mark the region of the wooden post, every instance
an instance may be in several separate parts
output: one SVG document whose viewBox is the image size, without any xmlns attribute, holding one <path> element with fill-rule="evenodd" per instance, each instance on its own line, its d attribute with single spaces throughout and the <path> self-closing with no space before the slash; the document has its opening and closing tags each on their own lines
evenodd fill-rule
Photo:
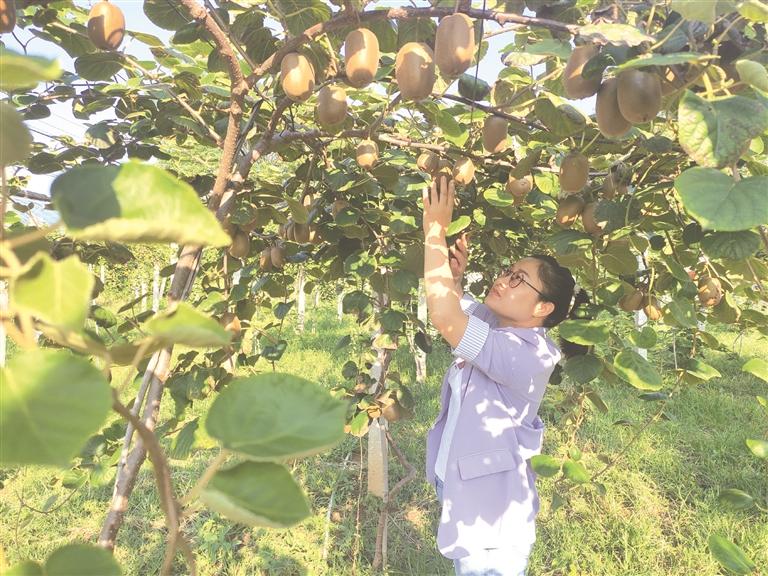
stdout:
<svg viewBox="0 0 768 576">
<path fill-rule="evenodd" d="M 341 322 L 343 317 L 343 299 L 344 295 L 343 291 L 343 287 L 340 282 L 337 286 L 337 317 L 339 322 Z"/>
<path fill-rule="evenodd" d="M 642 307 L 640 310 L 635 311 L 634 315 L 635 317 L 635 327 L 639 332 L 646 323 L 648 319 Z M 641 271 L 645 269 L 644 261 L 643 258 L 645 254 L 637 256 L 638 266 Z M 645 359 L 647 359 L 647 349 L 643 348 L 636 348 L 637 352 Z"/>
<path fill-rule="evenodd" d="M 388 443 L 386 437 L 387 421 L 383 418 L 373 420 L 368 433 L 368 492 L 385 500 L 388 493 Z M 370 369 L 369 374 L 374 381 L 368 392 L 375 394 L 384 388 L 387 370 L 392 354 L 390 349 L 373 347 L 377 354 L 377 358 Z M 378 312 L 389 303 L 387 294 L 375 293 L 375 306 Z M 380 327 L 373 335 L 373 340 L 383 332 Z"/>
</svg>

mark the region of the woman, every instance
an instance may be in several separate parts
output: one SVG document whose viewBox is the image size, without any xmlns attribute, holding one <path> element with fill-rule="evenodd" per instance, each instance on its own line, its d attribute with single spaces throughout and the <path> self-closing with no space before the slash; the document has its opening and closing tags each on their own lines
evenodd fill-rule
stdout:
<svg viewBox="0 0 768 576">
<path fill-rule="evenodd" d="M 547 335 L 547 330 L 570 315 L 575 283 L 571 273 L 549 256 L 534 256 L 522 259 L 500 273 L 482 304 L 461 295 L 461 280 L 468 256 L 465 236 L 449 254 L 445 232 L 451 221 L 454 199 L 454 184 L 443 177 L 424 193 L 425 283 L 430 321 L 450 345 L 456 359 L 443 380 L 440 413 L 428 435 L 426 471 L 428 481 L 435 486 L 442 509 L 436 542 L 442 555 L 454 560 L 456 574 L 466 576 L 491 575 L 495 576 L 524 575 L 535 536 L 534 520 L 539 508 L 534 474 L 527 460 L 541 451 L 543 424 L 537 413 L 549 378 L 562 353 Z"/>
</svg>

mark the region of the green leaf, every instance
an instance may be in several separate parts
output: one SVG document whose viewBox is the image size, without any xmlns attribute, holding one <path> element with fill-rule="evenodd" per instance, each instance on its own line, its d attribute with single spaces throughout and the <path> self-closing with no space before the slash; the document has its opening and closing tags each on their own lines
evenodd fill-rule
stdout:
<svg viewBox="0 0 768 576">
<path fill-rule="evenodd" d="M 532 468 L 537 475 L 545 477 L 552 477 L 559 473 L 561 468 L 561 462 L 552 456 L 540 454 L 533 456 L 530 460 Z"/>
<path fill-rule="evenodd" d="M 392 332 L 399 332 L 404 324 L 407 320 L 407 316 L 398 310 L 387 309 L 381 315 L 380 321 L 383 329 Z"/>
<path fill-rule="evenodd" d="M 753 358 L 745 363 L 742 367 L 743 371 L 750 373 L 768 383 L 768 362 L 760 358 Z"/>
<path fill-rule="evenodd" d="M 731 542 L 724 537 L 717 534 L 711 534 L 708 539 L 708 545 L 711 552 L 717 561 L 725 568 L 730 571 L 741 575 L 750 573 L 756 568 L 755 564 L 746 555 L 741 548 Z"/>
<path fill-rule="evenodd" d="M 282 15 L 286 23 L 288 30 L 292 36 L 297 36 L 301 34 L 308 28 L 314 25 L 327 20 L 331 17 L 331 12 L 329 7 L 320 0 L 276 0 L 276 7 Z"/>
<path fill-rule="evenodd" d="M 276 528 L 285 528 L 293 525 L 310 515 L 310 508 L 302 491 L 286 468 L 279 464 L 264 462 L 243 462 L 231 468 L 218 471 L 201 494 L 201 500 L 211 509 L 236 522 L 251 526 L 266 526 Z"/>
<path fill-rule="evenodd" d="M 56 80 L 61 74 L 61 69 L 58 61 L 35 56 L 25 56 L 0 46 L 0 90 L 32 89 L 40 82 Z"/>
<path fill-rule="evenodd" d="M 700 360 L 694 358 L 689 360 L 685 368 L 686 371 L 700 379 L 706 381 L 717 377 L 721 377 L 721 373 L 717 369 L 706 363 Z"/>
<path fill-rule="evenodd" d="M 460 216 L 449 225 L 446 231 L 446 236 L 451 236 L 457 234 L 469 226 L 471 222 L 470 216 L 466 215 Z"/>
<path fill-rule="evenodd" d="M 580 37 L 587 41 L 597 41 L 602 44 L 606 44 L 630 46 L 637 46 L 645 42 L 655 43 L 655 38 L 644 33 L 634 26 L 624 24 L 606 23 L 583 25 L 581 26 L 578 33 Z"/>
<path fill-rule="evenodd" d="M 737 489 L 725 489 L 718 495 L 718 501 L 723 505 L 734 510 L 745 510 L 751 508 L 754 504 L 754 498 L 749 494 Z"/>
<path fill-rule="evenodd" d="M 270 373 L 235 380 L 222 391 L 211 406 L 206 423 L 208 434 L 219 440 L 226 449 L 238 452 L 253 460 L 278 460 L 301 457 L 327 450 L 342 439 L 346 407 L 344 403 L 331 397 L 328 393 L 317 385 L 300 377 L 277 373 Z"/>
<path fill-rule="evenodd" d="M 151 22 L 157 26 L 165 30 L 177 30 L 181 28 L 192 19 L 186 10 L 180 8 L 176 5 L 165 0 L 144 0 L 143 7 L 144 13 Z"/>
<path fill-rule="evenodd" d="M 768 23 L 768 4 L 765 3 L 758 0 L 746 0 L 740 4 L 738 8 L 739 13 L 745 18 L 754 22 Z"/>
<path fill-rule="evenodd" d="M 159 167 L 131 161 L 119 166 L 84 166 L 73 168 L 54 180 L 51 191 L 55 207 L 60 213 L 70 235 L 82 239 L 145 242 L 174 242 L 182 244 L 225 246 L 231 242 L 229 235 L 222 229 L 212 213 L 203 206 L 193 188 Z"/>
<path fill-rule="evenodd" d="M 194 347 L 220 347 L 225 346 L 231 341 L 232 333 L 228 331 L 215 320 L 205 315 L 186 302 L 179 302 L 174 306 L 155 315 L 146 325 L 147 332 L 156 338 L 167 344 L 182 344 Z"/>
<path fill-rule="evenodd" d="M 534 110 L 535 116 L 551 131 L 556 135 L 562 137 L 570 136 L 579 133 L 584 130 L 586 123 L 586 118 L 579 110 L 568 104 L 561 104 L 557 105 L 548 98 L 543 97 L 537 99 L 535 103 Z"/>
<path fill-rule="evenodd" d="M 663 384 L 661 377 L 654 367 L 638 353 L 632 350 L 623 350 L 614 357 L 614 368 L 617 375 L 624 380 L 636 388 L 643 390 L 655 391 L 661 389 Z"/>
<path fill-rule="evenodd" d="M 633 331 L 628 335 L 628 339 L 635 347 L 649 349 L 654 347 L 657 341 L 657 333 L 649 326 L 644 326 L 641 331 Z"/>
<path fill-rule="evenodd" d="M 697 326 L 697 321 L 696 312 L 692 302 L 677 296 L 667 304 L 667 309 L 678 323 L 683 327 L 694 328 Z"/>
<path fill-rule="evenodd" d="M 701 246 L 704 252 L 711 258 L 723 258 L 733 260 L 742 260 L 751 256 L 759 250 L 761 242 L 760 237 L 756 232 L 746 230 L 735 232 L 713 232 L 705 235 L 701 241 Z"/>
<path fill-rule="evenodd" d="M 121 54 L 117 52 L 107 51 L 102 51 L 83 55 L 77 58 L 74 63 L 75 69 L 78 75 L 87 80 L 96 81 L 110 79 L 124 67 L 123 58 Z"/>
<path fill-rule="evenodd" d="M 56 549 L 48 558 L 45 565 L 46 576 L 71 576 L 76 574 L 80 576 L 120 576 L 123 572 L 112 554 L 103 548 L 88 544 L 71 544 Z"/>
<path fill-rule="evenodd" d="M 571 320 L 565 320 L 559 326 L 559 332 L 561 337 L 571 342 L 582 345 L 593 345 L 602 343 L 607 341 L 609 336 L 609 327 L 608 323 L 603 321 Z"/>
<path fill-rule="evenodd" d="M 671 0 L 670 9 L 677 12 L 684 18 L 690 20 L 698 20 L 712 25 L 720 14 L 734 11 L 736 8 L 736 3 L 732 0 L 710 0 L 702 1 L 680 0 Z"/>
<path fill-rule="evenodd" d="M 457 146 L 462 147 L 468 139 L 469 134 L 465 127 L 460 124 L 450 113 L 444 110 L 440 110 L 436 115 L 435 122 L 442 131 L 442 137 L 446 140 Z"/>
<path fill-rule="evenodd" d="M 409 42 L 424 42 L 433 40 L 436 32 L 436 23 L 430 18 L 414 18 L 412 19 L 400 20 L 398 24 L 397 43 L 397 47 L 400 48 L 405 44 Z"/>
<path fill-rule="evenodd" d="M 680 143 L 685 152 L 700 166 L 712 168 L 721 168 L 734 164 L 748 148 L 750 141 L 768 129 L 768 107 L 755 100 L 740 96 L 733 96 L 707 101 L 688 89 L 680 101 L 678 111 L 679 137 Z"/>
<path fill-rule="evenodd" d="M 66 466 L 79 451 L 91 435 L 98 431 L 108 414 L 111 406 L 110 387 L 102 373 L 88 361 L 63 350 L 35 349 L 15 356 L 3 371 L 0 380 L 0 465 L 17 464 L 36 464 Z"/>
<path fill-rule="evenodd" d="M 647 53 L 636 57 L 622 64 L 615 69 L 616 72 L 630 68 L 639 68 L 649 66 L 668 66 L 682 64 L 687 64 L 703 62 L 715 58 L 714 56 L 690 52 L 681 52 L 683 53 L 659 54 Z"/>
<path fill-rule="evenodd" d="M 45 574 L 42 566 L 36 562 L 28 560 L 16 564 L 6 571 L 2 572 L 4 576 L 45 576 Z"/>
<path fill-rule="evenodd" d="M 186 459 L 189 455 L 195 439 L 195 434 L 199 426 L 198 418 L 196 418 L 191 421 L 186 423 L 172 441 L 171 448 L 168 454 L 170 458 L 177 459 Z"/>
<path fill-rule="evenodd" d="M 585 354 L 572 357 L 567 360 L 564 370 L 567 375 L 575 382 L 579 384 L 584 384 L 598 377 L 602 371 L 603 367 L 602 361 L 597 357 L 591 354 Z"/>
<path fill-rule="evenodd" d="M 33 140 L 31 133 L 25 124 L 21 115 L 14 107 L 6 102 L 0 102 L 0 166 L 8 166 L 23 162 L 28 158 Z M 33 171 L 33 161 L 40 155 L 34 155 L 27 166 Z"/>
<path fill-rule="evenodd" d="M 571 460 L 566 460 L 563 465 L 563 475 L 573 482 L 579 484 L 587 483 L 591 480 L 589 474 L 585 467 L 579 462 Z"/>
<path fill-rule="evenodd" d="M 75 255 L 59 261 L 52 260 L 48 254 L 40 252 L 28 262 L 22 274 L 11 283 L 11 302 L 13 307 L 27 312 L 48 324 L 77 331 L 82 329 L 89 311 L 91 295 L 95 280 L 84 264 Z"/>
<path fill-rule="evenodd" d="M 720 231 L 737 231 L 746 230 L 768 222 L 768 195 L 764 194 L 768 186 L 768 176 L 752 177 L 743 179 L 737 182 L 722 172 L 710 168 L 692 167 L 675 179 L 675 187 L 688 213 L 699 221 L 703 227 Z"/>
<path fill-rule="evenodd" d="M 768 459 L 768 441 L 764 440 L 756 439 L 746 439 L 745 443 L 752 453 L 757 457 L 764 459 Z"/>
</svg>

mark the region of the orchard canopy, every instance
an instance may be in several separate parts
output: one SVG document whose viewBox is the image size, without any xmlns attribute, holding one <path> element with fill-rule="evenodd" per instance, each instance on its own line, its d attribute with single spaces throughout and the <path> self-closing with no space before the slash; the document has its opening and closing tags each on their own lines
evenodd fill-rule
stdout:
<svg viewBox="0 0 768 576">
<path fill-rule="evenodd" d="M 433 178 L 448 174 L 457 181 L 457 203 L 448 236 L 470 233 L 473 280 L 465 289 L 481 297 L 501 266 L 533 252 L 550 253 L 571 270 L 592 301 L 586 316 L 562 324 L 559 336 L 590 348 L 590 354 L 567 362 L 554 378 L 572 382 L 578 394 L 560 398 L 564 413 L 586 398 L 602 411 L 599 382 L 624 382 L 628 393 L 660 398 L 719 375 L 701 353 L 723 346 L 710 331 L 720 323 L 768 335 L 765 291 L 768 287 L 768 58 L 766 32 L 768 4 L 757 0 L 611 2 L 606 0 L 256 1 L 145 0 L 142 7 L 153 33 L 139 29 L 120 2 L 0 0 L 0 164 L 3 170 L 0 277 L 7 293 L 0 316 L 11 347 L 0 385 L 0 466 L 82 466 L 95 439 L 110 439 L 97 471 L 113 470 L 114 494 L 98 543 L 64 545 L 42 563 L 19 564 L 18 573 L 120 572 L 111 551 L 138 471 L 149 452 L 168 528 L 165 574 L 179 553 L 194 572 L 195 554 L 179 525 L 188 506 L 203 504 L 238 523 L 288 527 L 309 514 L 306 498 L 284 462 L 327 450 L 348 435 L 376 434 L 413 410 L 412 394 L 397 373 L 387 370 L 390 351 L 411 344 L 415 356 L 431 349 L 430 331 L 417 309 L 423 254 L 420 197 Z M 294 284 L 301 278 L 300 292 L 339 286 L 342 309 L 370 331 L 364 354 L 345 363 L 343 380 L 330 394 L 309 381 L 280 373 L 280 359 L 291 344 L 279 328 L 294 306 Z M 104 287 L 91 265 L 121 266 L 129 279 L 132 259 L 149 245 L 173 258 L 160 271 L 169 288 L 157 310 L 140 311 L 131 294 L 111 310 L 91 303 Z M 185 411 L 204 396 L 215 396 L 204 422 L 205 432 L 222 450 L 187 496 L 176 495 L 160 438 L 174 429 L 174 451 L 188 450 L 199 424 L 186 420 Z M 533 460 L 538 473 L 575 485 L 591 481 L 581 463 L 542 455 Z M 671 385 L 648 359 L 662 333 L 674 333 L 681 353 Z M 749 566 L 749 559 L 726 539 L 709 542 L 719 560 Z M 157 428 L 159 404 L 176 401 L 176 425 Z M 84 127 L 80 138 L 55 130 L 63 117 Z M 768 364 L 756 358 L 743 368 L 768 380 Z M 768 441 L 746 440 L 756 458 L 768 456 Z M 616 329 L 632 313 L 638 318 L 637 330 Z M 141 387 L 125 396 L 137 370 Z M 118 427 L 102 428 L 119 414 Z"/>
</svg>

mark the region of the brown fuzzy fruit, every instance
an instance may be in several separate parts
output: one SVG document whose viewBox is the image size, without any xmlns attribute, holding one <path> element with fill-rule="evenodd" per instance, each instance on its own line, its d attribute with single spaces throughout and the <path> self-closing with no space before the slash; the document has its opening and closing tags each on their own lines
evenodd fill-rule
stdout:
<svg viewBox="0 0 768 576">
<path fill-rule="evenodd" d="M 556 222 L 561 226 L 567 228 L 571 227 L 576 221 L 583 211 L 585 206 L 585 201 L 579 196 L 568 196 L 562 200 L 559 204 L 556 216 Z"/>
<path fill-rule="evenodd" d="M 367 29 L 362 28 L 349 32 L 345 40 L 344 50 L 345 56 L 345 73 L 350 84 L 357 88 L 366 87 L 374 78 L 378 69 L 380 53 L 378 39 L 374 33 Z"/>
<path fill-rule="evenodd" d="M 642 309 L 646 301 L 646 296 L 642 290 L 634 290 L 632 293 L 622 296 L 619 301 L 619 307 L 623 310 L 628 312 L 635 311 Z"/>
<path fill-rule="evenodd" d="M 285 55 L 281 63 L 281 81 L 282 87 L 285 93 L 291 100 L 299 102 L 306 100 L 312 94 L 315 84 L 315 78 L 313 66 L 304 55 L 296 52 L 292 52 Z"/>
<path fill-rule="evenodd" d="M 331 214 L 335 219 L 340 211 L 349 206 L 349 203 L 345 200 L 338 199 L 334 201 L 331 207 Z"/>
<path fill-rule="evenodd" d="M 602 196 L 607 199 L 612 199 L 616 196 L 625 194 L 627 191 L 627 185 L 617 181 L 616 176 L 611 172 L 606 177 L 603 182 L 602 189 Z"/>
<path fill-rule="evenodd" d="M 603 227 L 604 223 L 598 222 L 595 217 L 595 211 L 597 203 L 593 202 L 586 205 L 581 215 L 582 219 L 582 224 L 585 231 L 586 232 L 595 236 L 600 236 L 604 234 Z"/>
<path fill-rule="evenodd" d="M 10 32 L 14 29 L 16 22 L 16 11 L 15 0 L 0 0 L 0 33 L 6 33 Z"/>
<path fill-rule="evenodd" d="M 347 112 L 347 105 L 346 92 L 341 86 L 325 86 L 318 92 L 317 116 L 319 123 L 325 127 L 332 127 L 341 123 L 345 120 Z"/>
<path fill-rule="evenodd" d="M 125 20 L 122 10 L 113 3 L 102 0 L 93 5 L 90 11 L 87 26 L 87 33 L 92 43 L 98 48 L 104 50 L 116 50 L 122 42 L 125 31 Z M 14 0 L 6 0 L 12 2 Z"/>
<path fill-rule="evenodd" d="M 618 87 L 618 80 L 615 78 L 610 78 L 604 82 L 597 93 L 596 104 L 596 118 L 599 130 L 605 136 L 609 138 L 619 138 L 625 135 L 631 128 L 631 123 L 621 115 L 619 108 L 617 93 Z"/>
<path fill-rule="evenodd" d="M 242 259 L 247 257 L 250 251 L 250 240 L 248 234 L 239 231 L 234 234 L 232 240 L 232 244 L 229 246 L 228 251 L 229 255 L 235 258 Z"/>
<path fill-rule="evenodd" d="M 239 319 L 234 313 L 230 312 L 225 312 L 222 316 L 220 322 L 223 327 L 228 331 L 233 333 L 234 337 L 238 337 L 241 332 L 241 324 Z"/>
<path fill-rule="evenodd" d="M 273 246 L 270 250 L 270 255 L 271 263 L 274 268 L 282 268 L 285 262 L 284 255 L 284 251 L 281 247 Z"/>
<path fill-rule="evenodd" d="M 722 300 L 723 294 L 722 285 L 719 279 L 706 276 L 700 279 L 698 283 L 698 297 L 700 302 L 703 306 L 710 307 L 716 306 Z"/>
<path fill-rule="evenodd" d="M 434 174 L 439 167 L 440 157 L 432 151 L 424 151 L 417 159 L 416 165 L 420 170 L 429 174 Z"/>
<path fill-rule="evenodd" d="M 521 178 L 516 178 L 510 174 L 505 186 L 505 191 L 510 194 L 518 198 L 524 198 L 533 189 L 533 179 L 531 175 L 527 175 Z"/>
<path fill-rule="evenodd" d="M 268 248 L 264 248 L 260 255 L 259 264 L 262 271 L 268 272 L 272 270 L 271 248 L 267 247 Z"/>
<path fill-rule="evenodd" d="M 566 95 L 572 99 L 581 99 L 589 97 L 597 93 L 600 86 L 601 77 L 599 75 L 594 78 L 587 79 L 582 76 L 582 72 L 586 63 L 599 52 L 599 47 L 592 43 L 579 46 L 574 48 L 568 61 L 563 74 L 563 83 Z"/>
<path fill-rule="evenodd" d="M 561 190 L 566 193 L 576 193 L 582 190 L 587 184 L 589 172 L 589 161 L 583 154 L 573 151 L 566 156 L 561 163 L 559 177 Z"/>
<path fill-rule="evenodd" d="M 484 122 L 482 136 L 483 146 L 486 152 L 493 154 L 501 152 L 508 147 L 508 121 L 504 118 L 496 116 L 487 116 Z"/>
<path fill-rule="evenodd" d="M 430 95 L 436 78 L 435 73 L 434 55 L 430 47 L 424 43 L 408 42 L 397 53 L 395 65 L 395 77 L 403 100 L 422 100 Z"/>
<path fill-rule="evenodd" d="M 473 181 L 475 172 L 475 166 L 471 159 L 465 157 L 458 160 L 455 164 L 452 173 L 453 178 L 458 185 L 466 185 Z"/>
<path fill-rule="evenodd" d="M 659 321 L 662 317 L 662 313 L 661 308 L 658 301 L 655 297 L 645 297 L 645 304 L 643 310 L 649 320 L 654 321 Z"/>
<path fill-rule="evenodd" d="M 660 77 L 654 72 L 637 69 L 629 69 L 621 72 L 618 76 L 617 99 L 620 112 L 623 117 L 633 124 L 642 124 L 655 118 L 661 108 L 662 91 Z"/>
<path fill-rule="evenodd" d="M 476 47 L 473 21 L 463 13 L 456 13 L 445 17 L 441 20 L 437 28 L 435 40 L 435 61 L 441 72 L 446 78 L 456 78 L 470 67 Z"/>
<path fill-rule="evenodd" d="M 378 146 L 375 141 L 369 140 L 364 140 L 356 147 L 356 160 L 358 165 L 365 170 L 370 170 L 379 158 L 379 153 Z"/>
<path fill-rule="evenodd" d="M 310 229 L 308 224 L 295 223 L 293 229 L 294 241 L 300 243 L 305 243 L 309 242 L 310 234 Z"/>
<path fill-rule="evenodd" d="M 448 179 L 452 178 L 453 174 L 453 169 L 451 163 L 446 159 L 441 158 L 439 161 L 437 170 L 433 176 L 433 178 L 439 178 L 444 176 Z"/>
</svg>

